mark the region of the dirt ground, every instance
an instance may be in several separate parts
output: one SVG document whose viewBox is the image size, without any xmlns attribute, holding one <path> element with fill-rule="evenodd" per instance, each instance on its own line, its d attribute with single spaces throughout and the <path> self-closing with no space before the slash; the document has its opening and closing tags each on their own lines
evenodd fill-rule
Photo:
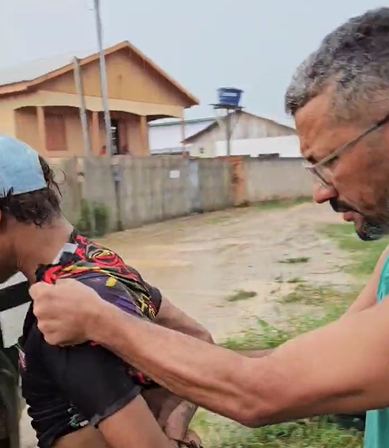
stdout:
<svg viewBox="0 0 389 448">
<path fill-rule="evenodd" d="M 341 271 L 347 260 L 334 243 L 323 238 L 316 230 L 320 223 L 338 223 L 341 219 L 328 208 L 307 203 L 290 208 L 268 211 L 255 207 L 194 216 L 114 234 L 104 238 L 103 243 L 119 253 L 126 261 L 140 271 L 146 280 L 161 289 L 164 294 L 179 307 L 205 325 L 212 333 L 216 340 L 220 341 L 249 327 L 255 316 L 276 320 L 274 293 L 276 286 L 280 294 L 286 294 L 293 285 L 287 281 L 296 278 L 324 284 L 347 285 L 351 280 Z M 35 448 L 34 436 L 29 427 L 28 420 L 24 418 L 22 424 L 23 448 Z M 256 293 L 255 297 L 242 301 L 228 301 L 230 297 L 238 290 Z M 309 263 L 288 263 L 282 262 L 299 257 L 309 257 Z M 284 280 L 280 289 L 280 277 Z"/>
</svg>

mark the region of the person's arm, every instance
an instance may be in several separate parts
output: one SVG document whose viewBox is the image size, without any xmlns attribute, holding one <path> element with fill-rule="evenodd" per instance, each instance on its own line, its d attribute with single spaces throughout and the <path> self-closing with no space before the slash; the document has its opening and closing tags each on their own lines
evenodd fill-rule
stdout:
<svg viewBox="0 0 389 448">
<path fill-rule="evenodd" d="M 149 286 L 152 299 L 158 310 L 154 323 L 208 342 L 213 343 L 213 339 L 209 331 L 203 326 L 174 305 L 155 287 Z M 165 406 L 166 412 L 162 411 L 160 415 L 159 422 L 163 427 L 165 432 L 170 438 L 179 439 L 183 438 L 187 429 L 197 410 L 197 406 L 190 402 L 176 399 L 179 398 L 173 395 L 165 400 Z M 173 402 L 177 403 L 176 408 L 167 416 L 169 410 L 170 412 L 169 402 Z M 153 392 L 151 392 L 151 399 L 153 399 Z"/>
<path fill-rule="evenodd" d="M 161 304 L 159 308 L 159 311 L 154 322 L 160 325 L 205 341 L 213 344 L 213 338 L 209 331 L 203 326 L 174 305 L 163 295 L 161 299 Z"/>
<path fill-rule="evenodd" d="M 109 380 L 115 383 L 121 383 L 123 389 L 130 388 L 132 381 L 121 377 L 119 370 L 123 370 L 122 375 L 130 376 L 130 366 L 122 366 L 122 361 L 108 353 L 103 348 L 88 347 L 83 349 L 83 357 L 79 357 L 73 348 L 66 357 L 61 349 L 59 353 L 54 352 L 48 345 L 45 350 L 52 353 L 52 357 L 58 358 L 58 362 L 54 363 L 57 374 L 57 378 L 65 372 L 69 372 L 69 362 L 76 364 L 81 364 L 85 361 L 88 365 L 86 369 L 90 369 L 94 365 L 94 370 L 98 369 L 101 375 L 99 387 L 103 402 L 100 407 L 104 406 L 113 409 L 114 405 L 106 403 L 113 400 L 104 397 L 104 384 L 107 389 L 112 388 Z M 158 387 L 145 392 L 145 394 L 136 401 L 146 401 L 146 405 L 158 403 L 159 415 L 152 415 L 153 410 L 148 405 L 149 413 L 154 417 L 160 417 L 158 423 L 168 425 L 166 433 L 169 438 L 184 439 L 187 429 L 195 411 L 196 407 L 190 403 L 184 402 L 180 399 L 173 400 L 169 391 L 164 391 Z M 93 288 L 103 299 L 125 313 L 139 317 L 143 316 L 142 311 L 138 304 L 136 292 L 125 287 L 120 282 L 105 276 L 93 274 L 88 274 L 77 277 L 78 282 Z M 156 310 L 160 311 L 162 298 L 158 289 L 150 287 L 152 299 Z M 120 403 L 125 403 L 125 395 L 120 398 Z M 75 387 L 79 388 L 79 380 L 77 376 Z M 180 409 L 181 413 L 177 416 L 176 408 Z M 65 356 L 66 363 L 61 361 L 61 357 Z M 120 366 L 115 364 L 115 360 L 120 362 Z M 104 368 L 99 368 L 99 364 L 104 364 Z M 157 398 L 152 400 L 153 394 Z M 112 377 L 109 376 L 112 368 Z M 120 389 L 120 385 L 115 387 Z M 77 390 L 73 393 L 77 395 Z M 94 401 L 89 399 L 84 401 Z M 67 387 L 71 387 L 71 383 Z"/>
<path fill-rule="evenodd" d="M 62 348 L 45 344 L 42 348 L 42 361 L 49 372 L 54 382 L 89 422 L 100 430 L 109 446 L 113 448 L 153 448 L 157 446 L 164 448 L 172 448 L 177 446 L 174 442 L 168 439 L 158 424 L 140 393 L 140 388 L 128 374 L 126 365 L 117 357 L 102 347 L 94 346 L 87 343 L 79 346 Z"/>
<path fill-rule="evenodd" d="M 316 415 L 335 413 L 348 413 L 387 406 L 389 399 L 389 328 L 387 324 L 389 313 L 389 301 L 384 301 L 378 305 L 358 313 L 350 314 L 349 318 L 338 321 L 285 343 L 270 355 L 261 359 L 251 359 L 175 332 L 118 314 L 114 309 L 102 306 L 97 314 L 97 325 L 89 329 L 91 336 L 172 391 L 208 409 L 226 416 L 249 426 L 259 426 Z M 141 334 L 143 345 L 133 343 Z M 358 344 L 355 344 L 355 335 L 358 335 Z M 98 316 L 104 314 L 104 322 Z"/>
</svg>

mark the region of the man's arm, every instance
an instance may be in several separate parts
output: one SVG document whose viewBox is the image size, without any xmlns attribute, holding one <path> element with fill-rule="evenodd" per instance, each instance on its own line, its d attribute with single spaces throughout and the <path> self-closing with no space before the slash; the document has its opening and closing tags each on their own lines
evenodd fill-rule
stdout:
<svg viewBox="0 0 389 448">
<path fill-rule="evenodd" d="M 258 426 L 315 415 L 334 413 L 347 413 L 384 407 L 389 403 L 389 329 L 387 323 L 389 312 L 389 301 L 384 301 L 378 305 L 338 321 L 285 343 L 269 356 L 259 359 L 249 359 L 229 351 L 163 328 L 117 314 L 116 310 L 103 307 L 105 318 L 88 331 L 100 342 L 174 392 L 206 408 L 251 426 Z M 134 343 L 141 334 L 143 345 Z M 356 333 L 359 343 L 355 344 Z"/>
</svg>

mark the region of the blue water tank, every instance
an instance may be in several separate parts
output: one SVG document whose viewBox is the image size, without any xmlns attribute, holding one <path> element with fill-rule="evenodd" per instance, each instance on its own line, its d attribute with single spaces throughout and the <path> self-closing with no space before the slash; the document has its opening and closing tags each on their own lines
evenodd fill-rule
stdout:
<svg viewBox="0 0 389 448">
<path fill-rule="evenodd" d="M 224 88 L 220 88 L 217 90 L 218 94 L 218 104 L 221 105 L 228 107 L 229 106 L 235 108 L 235 107 L 239 107 L 240 105 L 241 96 L 243 91 L 240 89 L 235 88 L 231 87 L 226 87 Z"/>
</svg>

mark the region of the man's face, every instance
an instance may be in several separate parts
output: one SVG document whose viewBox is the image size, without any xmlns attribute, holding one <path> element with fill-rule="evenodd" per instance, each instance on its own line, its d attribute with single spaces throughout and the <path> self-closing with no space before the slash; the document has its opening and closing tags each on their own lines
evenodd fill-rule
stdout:
<svg viewBox="0 0 389 448">
<path fill-rule="evenodd" d="M 384 125 L 378 130 L 374 131 L 344 151 L 340 152 L 337 157 L 320 167 L 320 172 L 325 181 L 316 179 L 312 196 L 317 203 L 329 202 L 335 212 L 342 213 L 345 221 L 353 222 L 357 233 L 362 240 L 372 240 L 377 239 L 389 233 L 389 125 Z M 309 162 L 313 164 L 319 162 L 332 153 L 357 138 L 367 130 L 359 124 L 338 124 L 330 119 L 330 99 L 327 93 L 312 100 L 296 114 L 296 127 L 300 140 L 302 156 Z"/>
</svg>

